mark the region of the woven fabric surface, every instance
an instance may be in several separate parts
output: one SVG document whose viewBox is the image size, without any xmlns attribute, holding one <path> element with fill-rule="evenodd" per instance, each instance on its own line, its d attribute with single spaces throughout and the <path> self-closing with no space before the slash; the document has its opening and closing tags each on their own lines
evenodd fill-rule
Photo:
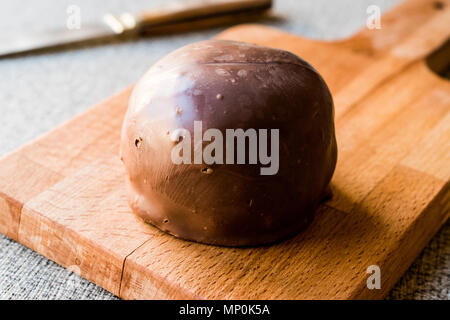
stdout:
<svg viewBox="0 0 450 320">
<path fill-rule="evenodd" d="M 188 43 L 212 37 L 224 28 L 216 28 L 211 30 L 141 39 L 137 41 L 120 43 L 0 60 L 0 152 L 2 156 L 136 81 L 154 62 L 169 52 Z M 0 299 L 117 299 L 117 297 L 14 241 L 0 234 Z M 384 12 L 400 0 L 340 0 L 336 1 L 320 0 L 275 0 L 275 11 L 281 19 L 260 22 L 306 37 L 318 39 L 334 39 L 348 36 L 364 26 L 368 15 L 366 11 L 369 5 L 378 5 Z M 94 21 L 106 12 L 120 13 L 124 11 L 135 12 L 167 2 L 163 0 L 95 1 L 81 0 L 2 1 L 0 5 L 0 28 L 9 36 L 19 33 L 65 27 L 68 15 L 67 9 L 74 4 L 80 9 L 82 24 Z M 449 299 L 450 269 L 450 223 L 447 223 L 426 247 L 388 296 L 389 299 Z"/>
</svg>

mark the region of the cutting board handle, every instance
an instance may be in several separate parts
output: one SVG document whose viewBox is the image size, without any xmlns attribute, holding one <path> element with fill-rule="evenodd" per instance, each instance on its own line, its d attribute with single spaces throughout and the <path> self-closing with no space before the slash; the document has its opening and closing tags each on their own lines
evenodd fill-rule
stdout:
<svg viewBox="0 0 450 320">
<path fill-rule="evenodd" d="M 443 44 L 450 37 L 450 28 L 445 27 L 450 19 L 450 0 L 408 0 L 401 3 L 393 9 L 383 14 L 380 21 L 380 28 L 369 29 L 368 27 L 363 28 L 360 32 L 347 39 L 336 42 L 337 44 L 350 47 L 354 50 L 369 53 L 367 54 L 385 53 L 389 53 L 399 58 L 416 59 L 425 56 Z"/>
</svg>

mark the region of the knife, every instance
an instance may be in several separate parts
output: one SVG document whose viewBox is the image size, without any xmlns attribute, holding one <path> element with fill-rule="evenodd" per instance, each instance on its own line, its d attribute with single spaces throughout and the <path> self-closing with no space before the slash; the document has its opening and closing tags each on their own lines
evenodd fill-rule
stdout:
<svg viewBox="0 0 450 320">
<path fill-rule="evenodd" d="M 134 15 L 130 13 L 125 13 L 118 15 L 108 13 L 104 15 L 102 23 L 95 25 L 83 25 L 78 29 L 72 29 L 50 30 L 44 33 L 17 36 L 13 38 L 0 41 L 0 58 L 27 52 L 51 48 L 56 48 L 73 44 L 82 44 L 92 41 L 106 40 L 114 38 L 123 38 L 145 34 L 158 33 L 166 31 L 183 30 L 198 27 L 203 27 L 235 21 L 244 17 L 250 17 L 270 9 L 272 5 L 272 0 L 189 0 L 191 1 L 176 2 Z"/>
</svg>

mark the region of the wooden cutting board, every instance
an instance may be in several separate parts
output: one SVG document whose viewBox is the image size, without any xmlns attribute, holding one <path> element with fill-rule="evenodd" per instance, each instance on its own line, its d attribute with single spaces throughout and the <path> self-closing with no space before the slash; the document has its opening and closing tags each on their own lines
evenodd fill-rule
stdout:
<svg viewBox="0 0 450 320">
<path fill-rule="evenodd" d="M 410 0 L 382 17 L 382 29 L 365 29 L 349 39 L 335 42 L 312 41 L 259 25 L 246 25 L 234 27 L 220 34 L 219 38 L 245 41 L 289 50 L 303 57 L 319 70 L 329 85 L 336 105 L 335 117 L 339 152 L 337 168 L 332 181 L 333 198 L 320 207 L 313 222 L 308 229 L 295 237 L 275 245 L 251 248 L 229 248 L 204 245 L 177 239 L 137 220 L 128 207 L 124 192 L 124 171 L 118 157 L 120 129 L 131 88 L 109 99 L 0 160 L 0 232 L 83 276 L 122 298 L 289 299 L 326 299 L 383 298 L 449 216 L 450 138 L 450 83 L 429 70 L 424 58 L 449 38 L 450 1 L 420 1 Z M 381 272 L 381 289 L 369 290 L 366 285 L 369 265 L 379 265 Z"/>
</svg>

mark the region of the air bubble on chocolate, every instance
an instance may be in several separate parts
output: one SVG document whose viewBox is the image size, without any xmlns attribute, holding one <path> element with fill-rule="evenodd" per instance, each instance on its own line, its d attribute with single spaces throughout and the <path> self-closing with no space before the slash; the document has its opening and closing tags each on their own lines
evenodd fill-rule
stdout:
<svg viewBox="0 0 450 320">
<path fill-rule="evenodd" d="M 202 169 L 201 172 L 205 174 L 210 174 L 214 171 L 210 168 L 206 167 Z"/>
<path fill-rule="evenodd" d="M 215 70 L 216 74 L 217 74 L 221 76 L 229 76 L 230 74 L 227 70 L 220 68 L 218 68 Z"/>
<path fill-rule="evenodd" d="M 135 144 L 136 148 L 140 148 L 142 140 L 142 138 L 140 137 L 136 139 L 135 140 Z"/>
<path fill-rule="evenodd" d="M 247 75 L 247 71 L 243 69 L 242 69 L 238 71 L 237 75 L 240 77 L 246 77 Z"/>
<path fill-rule="evenodd" d="M 214 59 L 214 60 L 219 62 L 226 61 L 230 61 L 234 59 L 232 58 L 234 58 L 232 54 L 225 54 L 220 56 L 219 56 Z"/>
</svg>

